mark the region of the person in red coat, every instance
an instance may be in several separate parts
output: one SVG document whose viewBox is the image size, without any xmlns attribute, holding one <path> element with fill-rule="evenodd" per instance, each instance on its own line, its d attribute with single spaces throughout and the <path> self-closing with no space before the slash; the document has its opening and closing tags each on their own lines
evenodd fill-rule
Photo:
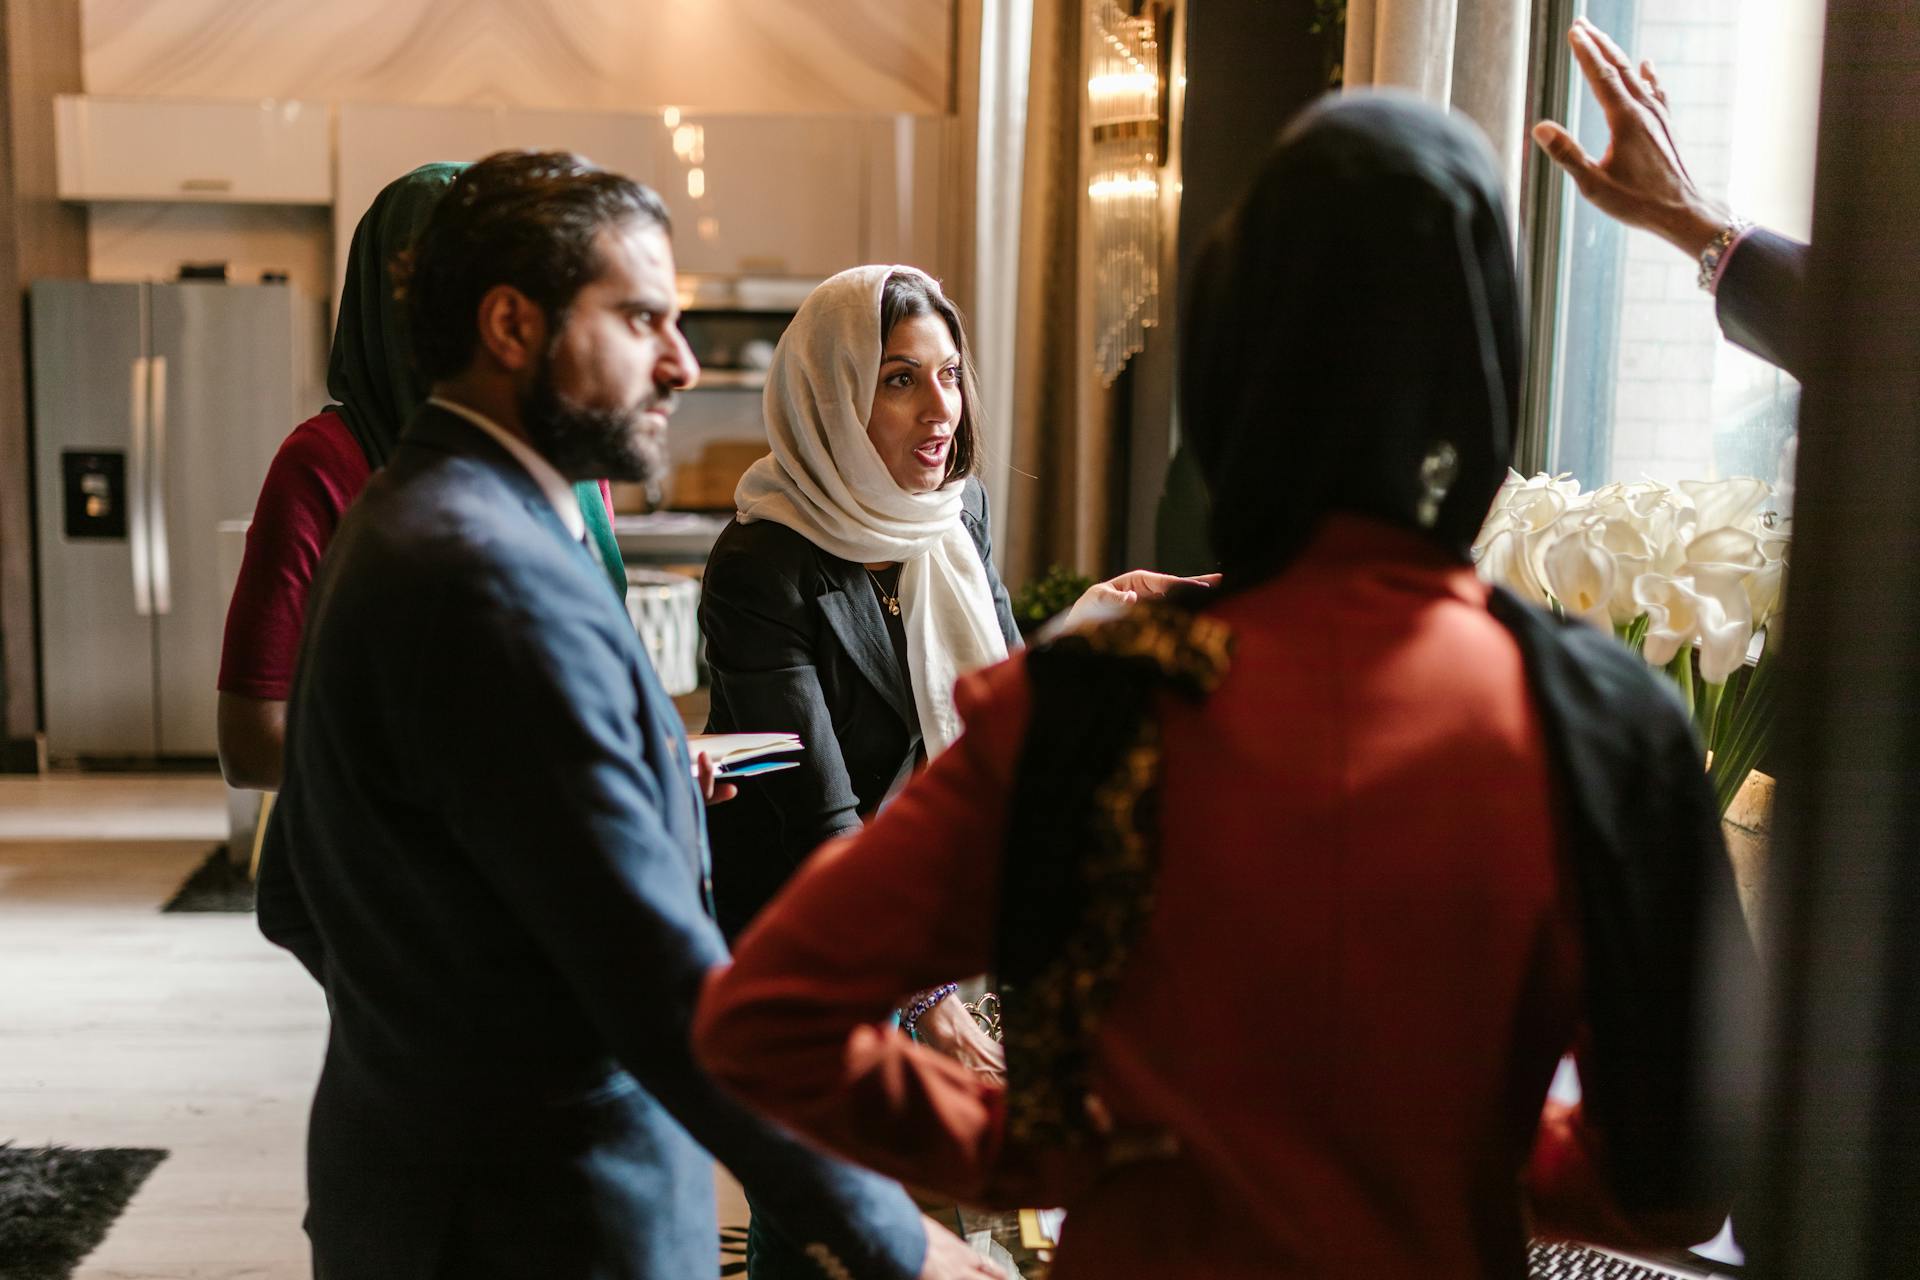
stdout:
<svg viewBox="0 0 1920 1280">
<path fill-rule="evenodd" d="M 1183 418 L 1208 482 L 1219 591 L 1129 610 L 960 681 L 965 734 L 868 827 L 817 852 L 708 978 L 696 1026 L 696 1050 L 723 1084 L 805 1135 L 901 1179 L 973 1202 L 1067 1208 L 1054 1277 L 1520 1277 L 1530 1231 L 1626 1244 L 1704 1239 L 1725 1209 L 1694 1133 L 1705 918 L 1734 900 L 1710 792 L 1686 715 L 1643 663 L 1609 636 L 1530 611 L 1475 577 L 1467 551 L 1505 470 L 1520 376 L 1520 308 L 1493 156 L 1471 127 L 1395 94 L 1323 101 L 1292 125 L 1202 258 L 1186 329 Z M 883 1025 L 901 994 L 951 974 L 992 968 L 1004 1002 L 1008 1081 L 983 1080 Z M 1570 1051 L 1581 1064 L 1586 1101 L 1570 1108 L 1545 1102 L 1557 1064 Z"/>
</svg>

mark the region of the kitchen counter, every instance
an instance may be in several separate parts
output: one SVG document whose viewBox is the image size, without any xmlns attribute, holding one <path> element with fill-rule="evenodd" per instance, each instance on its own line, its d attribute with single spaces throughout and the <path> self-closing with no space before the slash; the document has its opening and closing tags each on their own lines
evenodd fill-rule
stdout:
<svg viewBox="0 0 1920 1280">
<path fill-rule="evenodd" d="M 697 512 L 663 511 L 640 515 L 615 516 L 614 529 L 620 552 L 630 565 L 702 564 L 729 519 L 723 515 Z"/>
</svg>

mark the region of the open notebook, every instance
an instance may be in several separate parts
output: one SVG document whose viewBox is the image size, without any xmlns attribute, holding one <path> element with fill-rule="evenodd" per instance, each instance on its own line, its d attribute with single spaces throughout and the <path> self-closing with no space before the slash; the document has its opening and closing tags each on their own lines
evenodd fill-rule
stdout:
<svg viewBox="0 0 1920 1280">
<path fill-rule="evenodd" d="M 723 779 L 738 778 L 798 767 L 798 761 L 771 759 L 804 750 L 804 745 L 798 735 L 790 733 L 691 734 L 688 739 L 689 751 L 692 755 L 707 754 L 715 766 L 717 776 Z"/>
</svg>

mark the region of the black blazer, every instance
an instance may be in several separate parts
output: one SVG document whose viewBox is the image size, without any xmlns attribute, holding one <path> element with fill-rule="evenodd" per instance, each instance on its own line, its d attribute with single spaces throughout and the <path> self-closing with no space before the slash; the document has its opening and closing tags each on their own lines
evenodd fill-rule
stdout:
<svg viewBox="0 0 1920 1280">
<path fill-rule="evenodd" d="M 865 1277 L 914 1276 L 925 1254 L 919 1214 L 897 1185 L 819 1155 L 723 1095 L 690 1055 L 689 1023 L 704 974 L 727 955 L 703 900 L 704 824 L 681 724 L 604 576 L 523 467 L 473 425 L 428 405 L 342 522 L 315 585 L 287 718 L 286 777 L 261 860 L 258 919 L 264 933 L 292 951 L 327 990 L 332 1029 L 310 1121 L 308 1171 L 315 1272 L 329 1280 L 533 1276 L 650 1280 L 714 1276 L 719 1258 L 709 1150 L 734 1170 L 783 1235 Z"/>
<path fill-rule="evenodd" d="M 722 931 L 734 938 L 812 850 L 831 837 L 856 831 L 915 762 L 920 739 L 916 710 L 865 567 L 833 556 L 791 529 L 765 520 L 745 525 L 736 520 L 722 532 L 709 558 L 699 615 L 711 680 L 710 732 L 786 731 L 800 734 L 807 748 L 797 769 L 742 781 L 739 797 L 710 811 L 716 905 Z M 992 562 L 987 498 L 977 479 L 965 481 L 962 518 L 985 567 L 1000 627 L 1011 651 L 1020 644 L 1009 598 Z"/>
<path fill-rule="evenodd" d="M 1805 376 L 1805 287 L 1809 246 L 1757 227 L 1743 238 L 1727 264 L 1716 289 L 1716 313 L 1726 338 L 1797 377 Z"/>
</svg>

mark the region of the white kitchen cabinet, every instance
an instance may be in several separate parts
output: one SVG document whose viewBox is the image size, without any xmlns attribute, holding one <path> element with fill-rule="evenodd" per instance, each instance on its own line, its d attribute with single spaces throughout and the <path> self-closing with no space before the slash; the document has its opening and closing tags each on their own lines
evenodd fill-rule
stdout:
<svg viewBox="0 0 1920 1280">
<path fill-rule="evenodd" d="M 650 183 L 660 122 L 658 115 L 458 106 L 409 106 L 345 103 L 339 109 L 338 154 L 338 200 L 334 211 L 336 302 L 353 231 L 376 195 L 391 181 L 422 164 L 439 161 L 470 162 L 504 149 L 563 150 L 577 152 L 600 166 Z"/>
<path fill-rule="evenodd" d="M 657 140 L 663 129 L 659 116 L 653 114 L 543 110 L 508 108 L 498 114 L 494 149 L 562 150 L 577 153 L 600 167 L 652 185 L 657 158 Z"/>
<path fill-rule="evenodd" d="M 143 201 L 326 205 L 333 201 L 331 118 L 326 104 L 285 100 L 218 102 L 61 95 L 55 101 L 58 195 L 74 201 Z"/>
<path fill-rule="evenodd" d="M 869 209 L 864 261 L 913 265 L 938 277 L 945 271 L 946 247 L 962 224 L 963 210 L 953 207 L 942 179 L 950 169 L 956 130 L 951 117 L 895 115 L 871 118 L 867 126 L 868 186 Z M 1002 229 L 1004 234 L 1017 238 L 1018 227 Z"/>
<path fill-rule="evenodd" d="M 823 277 L 863 262 L 869 212 L 868 155 L 872 116 L 702 115 L 688 112 L 679 124 L 692 135 L 661 128 L 655 178 L 674 220 L 676 261 L 682 273 L 725 275 Z"/>
<path fill-rule="evenodd" d="M 797 283 L 773 309 L 790 309 L 811 282 L 866 261 L 902 261 L 939 273 L 942 243 L 957 212 L 942 204 L 942 181 L 952 140 L 951 123 L 942 117 L 880 116 L 558 111 L 513 108 L 397 106 L 347 103 L 339 106 L 335 271 L 342 272 L 353 228 L 381 186 L 418 164 L 436 160 L 472 160 L 504 148 L 566 149 L 652 186 L 662 195 L 672 217 L 677 270 L 719 287 L 725 297 L 689 303 L 696 306 L 756 307 L 755 296 L 785 280 Z"/>
<path fill-rule="evenodd" d="M 353 233 L 374 198 L 388 183 L 423 164 L 442 161 L 464 162 L 475 160 L 496 149 L 498 111 L 488 108 L 446 107 L 343 103 L 338 112 L 337 198 L 333 210 L 333 303 L 336 316 Z"/>
</svg>

